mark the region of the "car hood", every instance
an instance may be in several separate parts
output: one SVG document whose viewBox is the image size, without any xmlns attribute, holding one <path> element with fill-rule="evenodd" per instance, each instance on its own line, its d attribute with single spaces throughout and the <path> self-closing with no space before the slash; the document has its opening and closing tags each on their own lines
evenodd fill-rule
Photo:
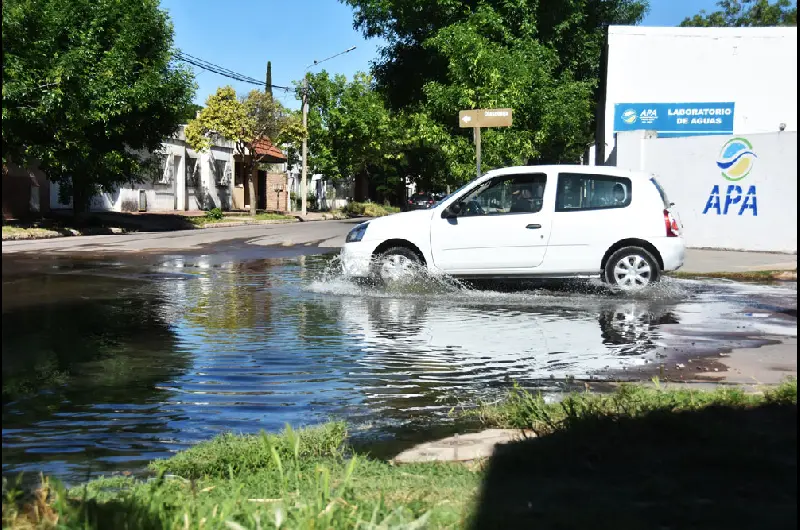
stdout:
<svg viewBox="0 0 800 530">
<path fill-rule="evenodd" d="M 373 219 L 368 222 L 372 225 L 386 225 L 394 223 L 402 224 L 411 221 L 418 221 L 425 218 L 430 218 L 434 209 L 425 209 L 423 210 L 414 210 L 393 214 L 386 216 Z"/>
</svg>

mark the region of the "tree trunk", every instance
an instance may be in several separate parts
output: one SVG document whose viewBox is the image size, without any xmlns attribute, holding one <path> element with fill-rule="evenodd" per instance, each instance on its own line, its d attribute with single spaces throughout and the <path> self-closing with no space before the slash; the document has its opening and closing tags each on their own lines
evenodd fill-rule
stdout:
<svg viewBox="0 0 800 530">
<path fill-rule="evenodd" d="M 79 185 L 73 183 L 72 206 L 73 218 L 76 223 L 84 218 L 89 209 L 89 203 L 91 199 L 86 189 Z"/>
</svg>

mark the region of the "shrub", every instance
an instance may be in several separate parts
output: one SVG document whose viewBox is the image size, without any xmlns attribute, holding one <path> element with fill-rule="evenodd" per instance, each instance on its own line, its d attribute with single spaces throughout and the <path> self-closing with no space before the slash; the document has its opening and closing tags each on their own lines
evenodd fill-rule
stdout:
<svg viewBox="0 0 800 530">
<path fill-rule="evenodd" d="M 210 220 L 220 220 L 224 218 L 224 214 L 220 208 L 214 208 L 206 212 L 206 218 Z"/>
</svg>

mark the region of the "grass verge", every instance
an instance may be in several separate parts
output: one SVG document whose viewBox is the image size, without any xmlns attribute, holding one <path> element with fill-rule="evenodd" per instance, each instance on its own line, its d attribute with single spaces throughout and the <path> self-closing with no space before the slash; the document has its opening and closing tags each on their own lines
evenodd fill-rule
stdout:
<svg viewBox="0 0 800 530">
<path fill-rule="evenodd" d="M 516 388 L 504 402 L 472 411 L 488 426 L 534 429 L 540 437 L 500 446 L 483 466 L 436 463 L 397 466 L 354 453 L 347 447 L 345 425 L 338 423 L 275 435 L 247 436 L 224 435 L 150 466 L 158 477 L 145 481 L 127 477 L 102 478 L 68 491 L 49 481 L 28 499 L 4 483 L 3 526 L 13 528 L 49 527 L 74 528 L 533 528 L 796 528 L 796 380 L 757 395 L 729 388 L 708 392 L 669 387 L 624 385 L 612 395 L 572 394 L 559 403 L 548 403 L 542 397 Z"/>
<path fill-rule="evenodd" d="M 215 225 L 232 223 L 251 224 L 255 224 L 267 222 L 293 222 L 297 220 L 294 216 L 270 213 L 262 213 L 255 216 L 236 216 L 216 218 L 206 217 L 190 217 L 188 218 L 191 223 L 200 228 Z"/>
<path fill-rule="evenodd" d="M 62 237 L 85 235 L 105 235 L 117 233 L 124 233 L 130 231 L 119 227 L 92 226 L 72 227 L 59 223 L 47 222 L 33 224 L 22 226 L 2 225 L 2 241 L 38 239 L 46 239 Z"/>
<path fill-rule="evenodd" d="M 351 202 L 341 209 L 341 212 L 346 215 L 352 217 L 380 217 L 401 212 L 400 208 L 394 207 L 387 204 L 382 205 L 375 203 L 369 203 Z"/>
<path fill-rule="evenodd" d="M 668 273 L 669 276 L 677 278 L 694 279 L 708 278 L 717 279 L 727 279 L 744 282 L 761 282 L 784 281 L 796 281 L 797 277 L 797 269 L 792 270 L 773 270 L 753 271 L 731 272 L 696 273 L 680 271 L 676 271 Z"/>
</svg>

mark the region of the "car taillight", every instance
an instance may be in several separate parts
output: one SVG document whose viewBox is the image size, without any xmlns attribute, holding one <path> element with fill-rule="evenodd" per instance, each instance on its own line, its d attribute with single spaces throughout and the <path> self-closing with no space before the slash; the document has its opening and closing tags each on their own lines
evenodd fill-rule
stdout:
<svg viewBox="0 0 800 530">
<path fill-rule="evenodd" d="M 674 219 L 669 211 L 665 209 L 663 213 L 664 213 L 664 217 L 667 237 L 678 237 L 680 234 L 680 228 L 677 221 Z"/>
</svg>

